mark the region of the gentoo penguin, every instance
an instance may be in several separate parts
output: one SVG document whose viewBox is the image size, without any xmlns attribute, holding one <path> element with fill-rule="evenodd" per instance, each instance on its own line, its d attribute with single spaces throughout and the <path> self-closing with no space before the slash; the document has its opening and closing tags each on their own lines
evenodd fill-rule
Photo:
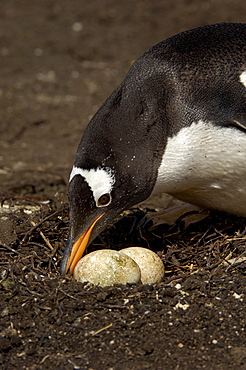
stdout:
<svg viewBox="0 0 246 370">
<path fill-rule="evenodd" d="M 165 192 L 179 199 L 202 207 L 215 209 L 239 215 L 246 216 L 246 24 L 221 23 L 201 27 L 183 32 L 155 45 L 137 59 L 120 85 L 103 104 L 87 126 L 78 148 L 74 165 L 71 172 L 68 192 L 70 207 L 70 232 L 61 267 L 61 273 L 71 273 L 86 247 L 120 212 L 146 199 L 154 193 Z"/>
</svg>

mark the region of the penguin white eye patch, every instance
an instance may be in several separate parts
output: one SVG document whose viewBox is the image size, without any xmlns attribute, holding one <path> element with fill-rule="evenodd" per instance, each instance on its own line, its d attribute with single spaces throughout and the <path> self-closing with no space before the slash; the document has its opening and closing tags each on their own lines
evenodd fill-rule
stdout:
<svg viewBox="0 0 246 370">
<path fill-rule="evenodd" d="M 73 167 L 70 176 L 69 182 L 71 182 L 75 175 L 79 175 L 83 177 L 92 191 L 95 202 L 97 207 L 105 206 L 110 204 L 111 200 L 111 196 L 110 194 L 112 190 L 113 186 L 115 182 L 115 177 L 111 168 L 108 167 L 104 168 L 99 167 L 95 169 L 89 169 L 91 170 L 84 169 L 74 166 Z"/>
</svg>

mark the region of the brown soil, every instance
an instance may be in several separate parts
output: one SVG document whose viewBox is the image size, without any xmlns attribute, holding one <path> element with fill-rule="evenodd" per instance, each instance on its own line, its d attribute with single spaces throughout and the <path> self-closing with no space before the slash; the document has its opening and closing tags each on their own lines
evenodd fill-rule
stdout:
<svg viewBox="0 0 246 370">
<path fill-rule="evenodd" d="M 192 224 L 179 220 L 172 226 L 163 225 L 152 229 L 149 224 L 138 226 L 148 209 L 156 209 L 173 204 L 173 200 L 164 196 L 156 197 L 120 217 L 117 223 L 95 240 L 90 250 L 109 247 L 116 249 L 134 245 L 148 247 L 157 252 L 165 264 L 166 274 L 163 282 L 155 286 L 135 285 L 100 288 L 76 283 L 70 278 L 62 279 L 59 275 L 59 267 L 68 231 L 68 214 L 66 192 L 68 174 L 84 127 L 103 101 L 122 79 L 134 59 L 152 45 L 180 31 L 205 24 L 226 21 L 246 22 L 246 3 L 240 0 L 195 1 L 189 0 L 169 1 L 127 0 L 123 2 L 110 0 L 38 0 L 34 2 L 10 0 L 1 2 L 0 20 L 1 86 L 0 160 L 1 202 L 0 211 L 0 369 L 120 369 L 246 369 L 246 324 L 245 303 L 246 285 L 245 262 L 229 262 L 233 258 L 245 254 L 245 219 L 212 212 L 203 222 Z"/>
</svg>

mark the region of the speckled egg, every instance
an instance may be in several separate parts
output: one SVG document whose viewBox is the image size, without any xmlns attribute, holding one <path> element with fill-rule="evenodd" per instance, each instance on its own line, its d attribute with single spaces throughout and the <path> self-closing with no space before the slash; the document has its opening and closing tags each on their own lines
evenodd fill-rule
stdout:
<svg viewBox="0 0 246 370">
<path fill-rule="evenodd" d="M 157 254 L 150 250 L 145 248 L 139 247 L 130 247 L 121 250 L 120 253 L 125 254 L 133 259 L 137 263 L 140 268 L 141 272 L 141 282 L 144 284 L 152 284 L 157 283 L 161 281 L 164 275 L 164 266 L 162 261 Z"/>
<path fill-rule="evenodd" d="M 82 282 L 88 282 L 97 285 L 104 286 L 108 286 L 116 284 L 137 283 L 141 282 L 141 274 L 140 269 L 137 263 L 130 257 L 126 254 L 122 253 L 112 250 L 104 249 L 106 250 L 98 250 L 84 256 L 77 264 L 74 271 L 74 276 L 75 280 Z"/>
</svg>

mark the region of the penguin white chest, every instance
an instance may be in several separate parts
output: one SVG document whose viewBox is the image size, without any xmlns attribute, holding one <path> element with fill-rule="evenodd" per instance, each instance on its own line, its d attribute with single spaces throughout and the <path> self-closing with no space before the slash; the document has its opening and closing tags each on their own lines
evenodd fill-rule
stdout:
<svg viewBox="0 0 246 370">
<path fill-rule="evenodd" d="M 168 140 L 159 170 L 153 193 L 164 192 L 168 193 L 181 200 L 203 207 L 216 209 L 244 216 L 246 216 L 246 132 L 241 131 L 236 128 L 230 127 L 222 127 L 214 125 L 212 123 L 200 121 L 182 129 L 181 129 L 177 135 Z"/>
</svg>

